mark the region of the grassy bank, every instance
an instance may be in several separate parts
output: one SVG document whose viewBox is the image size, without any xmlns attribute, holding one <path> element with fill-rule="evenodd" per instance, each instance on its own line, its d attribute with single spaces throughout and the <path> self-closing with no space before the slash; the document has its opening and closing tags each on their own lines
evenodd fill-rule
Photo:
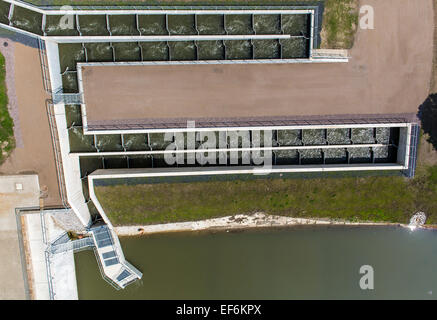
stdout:
<svg viewBox="0 0 437 320">
<path fill-rule="evenodd" d="M 350 49 L 353 45 L 358 22 L 358 0 L 326 0 L 321 35 L 322 41 L 321 48 L 340 49 Z"/>
<path fill-rule="evenodd" d="M 257 212 L 295 217 L 307 217 L 340 219 L 352 221 L 373 221 L 406 223 L 414 212 L 422 210 L 428 214 L 428 223 L 437 223 L 437 166 L 419 166 L 416 178 L 409 180 L 403 177 L 365 177 L 306 179 L 273 179 L 238 181 L 193 182 L 189 183 L 103 186 L 96 187 L 96 194 L 111 221 L 116 225 L 150 224 L 197 220 L 237 214 L 245 214 Z"/>
<path fill-rule="evenodd" d="M 8 102 L 6 87 L 5 78 L 6 73 L 5 68 L 5 60 L 4 56 L 0 52 L 0 164 L 3 162 L 13 149 L 15 145 L 15 142 L 13 134 L 13 121 L 9 114 L 7 106 Z"/>
</svg>

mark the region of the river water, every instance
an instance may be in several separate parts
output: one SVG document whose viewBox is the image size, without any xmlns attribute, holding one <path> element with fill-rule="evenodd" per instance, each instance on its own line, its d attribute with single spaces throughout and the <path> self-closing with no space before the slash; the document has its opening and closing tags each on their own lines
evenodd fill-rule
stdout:
<svg viewBox="0 0 437 320">
<path fill-rule="evenodd" d="M 242 231 L 165 234 L 140 237 L 124 237 L 120 239 L 127 259 L 143 273 L 143 279 L 118 292 L 101 278 L 93 252 L 85 251 L 75 254 L 79 299 L 299 299 L 434 299 L 437 295 L 437 231 L 417 230 L 413 232 L 408 229 L 395 227 L 302 226 L 298 227 Z M 371 265 L 374 271 L 374 290 L 360 290 L 359 282 L 362 275 L 359 271 L 362 265 Z"/>
</svg>

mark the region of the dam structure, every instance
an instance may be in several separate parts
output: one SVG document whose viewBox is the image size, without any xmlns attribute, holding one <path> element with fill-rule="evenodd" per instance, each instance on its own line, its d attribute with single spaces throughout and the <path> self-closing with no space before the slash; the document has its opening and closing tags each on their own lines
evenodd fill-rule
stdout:
<svg viewBox="0 0 437 320">
<path fill-rule="evenodd" d="M 45 89 L 53 97 L 46 105 L 53 138 L 60 190 L 65 208 L 71 208 L 92 236 L 87 245 L 95 248 L 102 272 L 116 288 L 123 288 L 143 276 L 126 260 L 113 226 L 94 193 L 94 182 L 101 180 L 188 176 L 192 177 L 231 176 L 258 174 L 349 172 L 398 172 L 410 177 L 414 176 L 419 127 L 417 119 L 410 113 L 394 113 L 388 110 L 369 112 L 369 106 L 350 104 L 348 109 L 320 111 L 325 101 L 299 92 L 303 84 L 288 78 L 306 68 L 324 65 L 346 65 L 351 58 L 345 50 L 319 50 L 322 6 L 302 6 L 126 7 L 63 7 L 35 6 L 18 0 L 2 0 L 0 4 L 0 27 L 38 40 Z M 205 141 L 213 138 L 215 142 L 205 151 Z M 197 161 L 206 153 L 210 154 L 208 162 Z M 254 160 L 254 154 L 262 155 L 263 163 Z M 168 162 L 171 157 L 180 161 Z"/>
</svg>

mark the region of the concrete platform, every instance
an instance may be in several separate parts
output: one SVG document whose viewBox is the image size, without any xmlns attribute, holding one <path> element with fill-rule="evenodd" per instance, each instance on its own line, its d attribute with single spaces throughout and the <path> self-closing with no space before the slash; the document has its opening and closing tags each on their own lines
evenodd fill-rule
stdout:
<svg viewBox="0 0 437 320">
<path fill-rule="evenodd" d="M 39 194 L 40 196 L 39 184 L 37 175 L 19 175 L 15 176 L 0 176 L 0 254 L 1 258 L 0 269 L 0 299 L 26 299 L 25 281 L 22 267 L 17 230 L 17 225 L 15 212 L 15 208 L 20 207 L 32 207 L 39 206 Z M 22 188 L 20 191 L 16 189 L 17 185 Z"/>
</svg>

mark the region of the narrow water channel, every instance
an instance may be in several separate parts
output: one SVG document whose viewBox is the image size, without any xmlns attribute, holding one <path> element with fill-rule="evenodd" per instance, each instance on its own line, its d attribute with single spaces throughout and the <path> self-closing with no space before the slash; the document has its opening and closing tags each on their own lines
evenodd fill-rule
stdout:
<svg viewBox="0 0 437 320">
<path fill-rule="evenodd" d="M 343 299 L 347 298 L 360 299 L 434 299 L 437 295 L 437 231 L 422 230 L 413 232 L 399 227 L 382 227 L 306 226 L 300 227 L 243 231 L 167 234 L 142 237 L 124 237 L 120 239 L 127 259 L 143 272 L 143 279 L 124 290 L 116 291 L 101 278 L 93 252 L 86 251 L 75 254 L 79 299 L 298 299 Z M 359 284 L 360 277 L 359 268 L 365 264 L 374 268 L 374 290 L 361 290 Z"/>
</svg>

